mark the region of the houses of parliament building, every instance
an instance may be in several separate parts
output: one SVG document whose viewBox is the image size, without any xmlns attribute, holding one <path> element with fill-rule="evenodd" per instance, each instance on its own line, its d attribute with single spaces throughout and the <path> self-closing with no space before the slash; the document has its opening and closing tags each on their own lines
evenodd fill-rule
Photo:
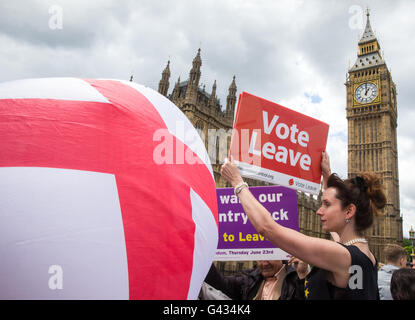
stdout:
<svg viewBox="0 0 415 320">
<path fill-rule="evenodd" d="M 380 176 L 385 187 L 387 204 L 382 215 L 375 220 L 371 229 L 367 230 L 365 235 L 369 242 L 371 250 L 380 262 L 384 262 L 383 249 L 387 243 L 396 243 L 402 245 L 403 239 L 399 199 L 398 157 L 397 150 L 397 91 L 389 70 L 382 56 L 379 43 L 371 27 L 368 11 L 366 27 L 358 43 L 358 51 L 356 61 L 349 69 L 345 83 L 346 91 L 346 116 L 348 123 L 348 177 L 352 178 L 362 172 L 369 171 L 375 172 Z M 202 136 L 208 137 L 208 129 L 223 129 L 227 131 L 232 129 L 237 98 L 237 89 L 235 75 L 230 82 L 226 106 L 222 107 L 216 95 L 216 80 L 210 92 L 200 85 L 201 69 L 202 63 L 200 48 L 193 60 L 187 81 L 177 80 L 169 95 L 170 61 L 163 71 L 157 91 L 167 97 L 181 109 Z M 297 191 L 300 232 L 310 236 L 330 239 L 330 234 L 322 230 L 320 219 L 315 213 L 321 204 L 321 193 L 317 198 Z M 235 272 L 252 266 L 252 262 L 217 262 L 217 266 L 225 273 Z M 217 187 L 229 187 L 220 175 L 220 163 L 215 159 L 212 164 Z M 261 182 L 250 180 L 249 185 L 265 185 Z M 205 138 L 206 147 L 208 142 Z"/>
</svg>

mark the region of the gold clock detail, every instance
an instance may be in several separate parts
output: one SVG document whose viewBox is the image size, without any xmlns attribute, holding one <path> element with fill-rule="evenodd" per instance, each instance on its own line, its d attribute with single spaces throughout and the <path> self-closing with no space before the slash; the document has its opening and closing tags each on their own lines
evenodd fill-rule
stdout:
<svg viewBox="0 0 415 320">
<path fill-rule="evenodd" d="M 369 82 L 367 82 L 358 86 L 355 91 L 355 98 L 358 102 L 363 104 L 372 102 L 377 96 L 378 94 L 378 90 L 377 86 L 373 83 Z"/>
</svg>

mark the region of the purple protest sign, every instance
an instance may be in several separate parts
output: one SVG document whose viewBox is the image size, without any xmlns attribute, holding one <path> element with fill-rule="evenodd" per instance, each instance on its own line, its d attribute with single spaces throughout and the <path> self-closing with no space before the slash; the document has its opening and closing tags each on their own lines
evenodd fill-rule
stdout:
<svg viewBox="0 0 415 320">
<path fill-rule="evenodd" d="M 219 188 L 217 191 L 218 207 L 219 229 L 219 239 L 215 259 L 219 261 L 238 260 L 281 260 L 288 259 L 289 255 L 285 252 L 274 245 L 258 233 L 250 222 L 239 201 L 239 197 L 235 196 L 233 188 Z M 253 195 L 270 213 L 275 221 L 281 225 L 299 231 L 298 218 L 297 196 L 295 190 L 279 186 L 267 186 L 265 187 L 250 187 L 249 189 Z"/>
</svg>

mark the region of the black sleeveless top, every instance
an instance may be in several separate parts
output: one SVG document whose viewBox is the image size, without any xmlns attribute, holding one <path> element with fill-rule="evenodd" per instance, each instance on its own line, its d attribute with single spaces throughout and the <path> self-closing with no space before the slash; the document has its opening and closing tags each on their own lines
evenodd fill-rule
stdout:
<svg viewBox="0 0 415 320">
<path fill-rule="evenodd" d="M 351 256 L 351 266 L 349 270 L 350 274 L 349 282 L 346 288 L 338 288 L 328 281 L 329 272 L 314 266 L 311 271 L 307 276 L 303 284 L 304 292 L 304 299 L 309 300 L 335 300 L 339 299 L 346 300 L 378 300 L 379 298 L 377 275 L 377 259 L 374 267 L 371 260 L 356 246 L 344 246 L 349 252 Z"/>
</svg>

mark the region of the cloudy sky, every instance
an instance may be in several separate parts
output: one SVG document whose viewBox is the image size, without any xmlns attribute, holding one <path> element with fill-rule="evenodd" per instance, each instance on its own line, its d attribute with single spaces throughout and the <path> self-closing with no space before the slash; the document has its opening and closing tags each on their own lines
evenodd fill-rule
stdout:
<svg viewBox="0 0 415 320">
<path fill-rule="evenodd" d="M 398 144 L 401 212 L 404 220 L 404 235 L 408 238 L 408 230 L 415 222 L 415 172 L 412 152 L 415 148 L 415 139 L 412 131 L 415 118 L 413 80 L 415 73 L 414 53 L 415 23 L 413 16 L 415 1 L 409 0 L 344 1 L 316 0 L 301 1 L 259 0 L 178 0 L 172 1 L 148 0 L 1 0 L 0 5 L 0 82 L 25 78 L 73 76 L 74 77 L 128 79 L 133 73 L 134 81 L 156 89 L 163 70 L 169 58 L 171 72 L 170 93 L 179 75 L 183 81 L 187 79 L 192 60 L 200 46 L 203 63 L 201 82 L 209 93 L 216 79 L 218 97 L 225 103 L 228 88 L 235 74 L 239 93 L 245 91 L 276 102 L 326 122 L 331 126 L 327 149 L 332 159 L 332 169 L 343 177 L 347 177 L 347 124 L 345 110 L 345 81 L 348 67 L 356 61 L 357 44 L 366 22 L 365 10 L 368 5 L 371 13 L 371 24 L 377 36 L 398 91 Z"/>
</svg>

